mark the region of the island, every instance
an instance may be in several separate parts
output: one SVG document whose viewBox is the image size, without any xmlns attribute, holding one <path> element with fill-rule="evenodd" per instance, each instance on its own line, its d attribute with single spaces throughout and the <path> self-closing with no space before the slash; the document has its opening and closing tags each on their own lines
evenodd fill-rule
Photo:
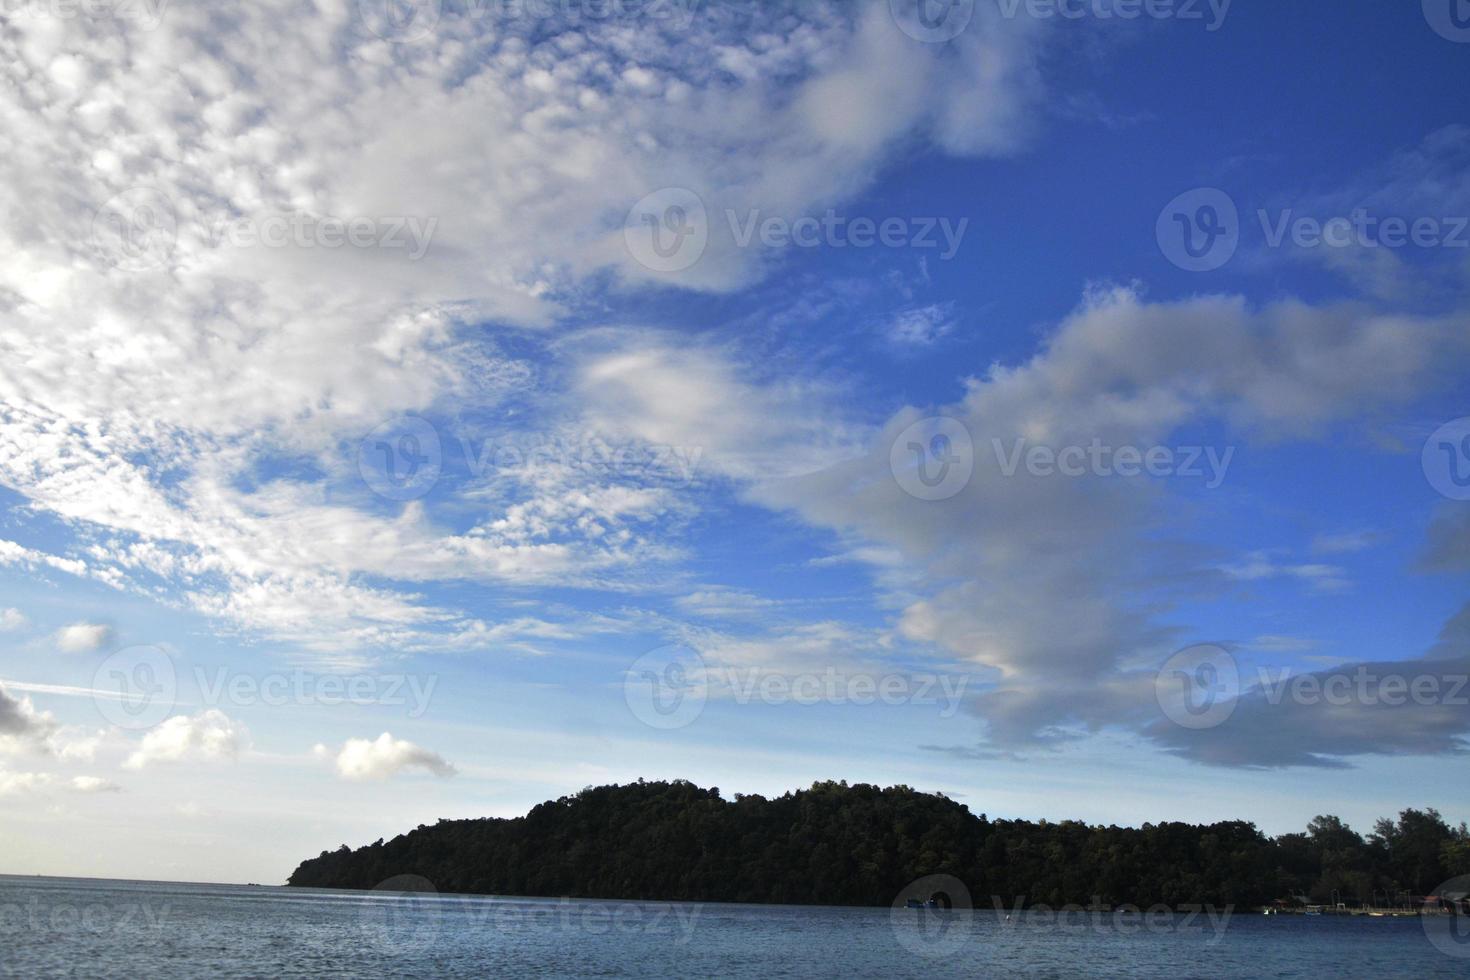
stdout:
<svg viewBox="0 0 1470 980">
<path fill-rule="evenodd" d="M 536 806 L 523 817 L 446 820 L 352 850 L 345 845 L 302 862 L 287 881 L 290 886 L 368 890 L 402 874 L 420 876 L 445 893 L 638 900 L 887 906 L 917 879 L 946 874 L 963 883 L 976 907 L 1149 906 L 1356 910 L 1411 908 L 1456 875 L 1470 874 L 1470 830 L 1450 825 L 1433 809 L 1404 809 L 1396 819 L 1381 819 L 1365 838 L 1334 816 L 1317 816 L 1304 831 L 1270 838 L 1246 820 L 1199 825 L 1173 822 L 1146 823 L 1139 827 L 1092 826 L 1085 823 L 992 819 L 953 799 L 908 788 L 825 782 L 774 798 L 736 794 L 732 799 L 685 781 L 600 786 Z"/>
</svg>

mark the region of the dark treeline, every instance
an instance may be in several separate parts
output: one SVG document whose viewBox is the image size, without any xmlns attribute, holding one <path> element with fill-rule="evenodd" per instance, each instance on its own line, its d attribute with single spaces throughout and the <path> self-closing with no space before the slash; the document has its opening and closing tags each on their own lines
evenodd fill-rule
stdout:
<svg viewBox="0 0 1470 980">
<path fill-rule="evenodd" d="M 1076 822 L 990 820 L 947 798 L 908 789 L 826 782 L 773 799 L 738 794 L 732 801 L 687 782 L 640 782 L 632 785 L 599 787 L 535 807 L 527 816 L 510 819 L 446 820 L 354 851 L 345 846 L 301 863 L 289 885 L 369 889 L 399 874 L 423 875 L 441 892 L 650 900 L 887 905 L 910 883 L 927 875 L 950 874 L 967 884 L 976 904 L 988 907 L 995 895 L 1009 906 L 1023 896 L 1027 905 L 1091 904 L 1261 906 L 1277 900 L 1379 904 L 1427 894 L 1454 875 L 1470 873 L 1470 836 L 1464 824 L 1452 829 L 1435 811 L 1404 810 L 1397 820 L 1381 819 L 1366 838 L 1331 816 L 1316 817 L 1305 832 L 1269 839 L 1248 822 L 1146 824 L 1141 828 L 1095 827 Z"/>
</svg>

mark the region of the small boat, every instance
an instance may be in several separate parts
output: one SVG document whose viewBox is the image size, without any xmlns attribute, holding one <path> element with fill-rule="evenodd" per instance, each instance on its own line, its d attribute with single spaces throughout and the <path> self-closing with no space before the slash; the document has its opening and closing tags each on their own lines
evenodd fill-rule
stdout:
<svg viewBox="0 0 1470 980">
<path fill-rule="evenodd" d="M 935 899 L 931 899 L 926 902 L 915 898 L 911 898 L 906 901 L 906 908 L 913 909 L 937 909 L 941 907 Z"/>
</svg>

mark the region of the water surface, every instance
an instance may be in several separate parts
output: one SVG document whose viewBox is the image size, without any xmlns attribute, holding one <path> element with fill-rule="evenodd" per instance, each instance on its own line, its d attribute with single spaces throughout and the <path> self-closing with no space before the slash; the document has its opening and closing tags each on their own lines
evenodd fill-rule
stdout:
<svg viewBox="0 0 1470 980">
<path fill-rule="evenodd" d="M 875 977 L 998 976 L 1049 977 L 1324 977 L 1429 978 L 1470 976 L 1470 938 L 1450 932 L 1448 919 L 1428 931 L 1421 920 L 1237 915 L 1218 910 L 1169 916 L 1114 913 L 1007 914 L 987 908 L 972 912 L 490 898 L 422 894 L 0 876 L 0 976 L 221 977 L 475 977 L 525 975 L 579 977 L 805 977 L 814 975 Z"/>
</svg>

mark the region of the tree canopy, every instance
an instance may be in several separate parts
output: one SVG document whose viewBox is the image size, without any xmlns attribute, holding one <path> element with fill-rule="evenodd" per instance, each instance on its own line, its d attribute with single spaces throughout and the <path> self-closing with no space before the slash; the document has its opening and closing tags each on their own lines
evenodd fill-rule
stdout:
<svg viewBox="0 0 1470 980">
<path fill-rule="evenodd" d="M 290 885 L 367 889 L 400 874 L 426 877 L 441 892 L 646 900 L 855 905 L 888 905 L 911 881 L 943 873 L 964 881 L 976 904 L 1035 905 L 1263 905 L 1279 899 L 1371 904 L 1404 895 L 1423 896 L 1454 875 L 1470 873 L 1470 831 L 1449 826 L 1435 810 L 1404 809 L 1397 819 L 1382 819 L 1366 839 L 1334 816 L 1316 816 L 1305 832 L 1269 838 L 1248 822 L 1146 824 L 1139 828 L 990 819 L 951 799 L 902 787 L 824 782 L 775 798 L 738 794 L 731 800 L 688 782 L 643 782 L 597 787 L 534 807 L 525 817 L 448 820 L 354 850 L 344 846 L 303 862 L 289 878 Z"/>
</svg>

